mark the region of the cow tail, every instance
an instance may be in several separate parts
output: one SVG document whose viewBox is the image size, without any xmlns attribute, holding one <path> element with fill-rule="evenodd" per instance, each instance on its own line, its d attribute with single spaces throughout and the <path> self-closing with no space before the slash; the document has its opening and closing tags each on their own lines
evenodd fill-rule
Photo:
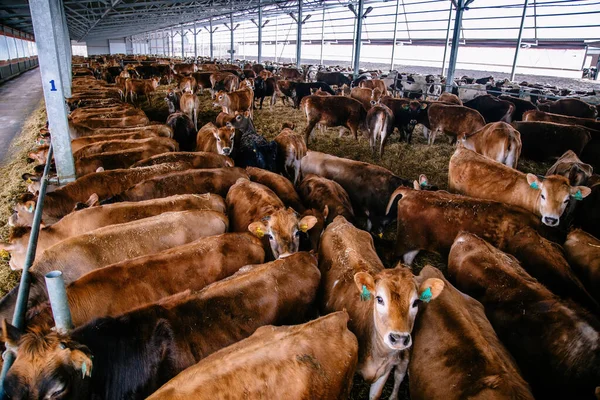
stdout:
<svg viewBox="0 0 600 400">
<path fill-rule="evenodd" d="M 408 192 L 406 191 L 410 191 L 412 189 L 405 187 L 398 187 L 392 194 L 390 197 L 386 210 L 386 215 L 388 215 L 394 204 L 397 196 L 401 195 L 400 199 Z"/>
<path fill-rule="evenodd" d="M 511 134 L 508 138 L 506 146 L 504 164 L 512 168 L 516 168 L 517 158 L 518 157 L 517 152 L 518 148 L 517 143 L 515 136 Z"/>
</svg>

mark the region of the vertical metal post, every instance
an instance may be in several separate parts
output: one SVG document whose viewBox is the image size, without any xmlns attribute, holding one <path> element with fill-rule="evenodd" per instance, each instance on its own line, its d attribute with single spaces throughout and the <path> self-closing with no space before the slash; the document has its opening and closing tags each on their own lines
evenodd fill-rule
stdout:
<svg viewBox="0 0 600 400">
<path fill-rule="evenodd" d="M 326 12 L 325 6 L 323 6 L 322 17 L 321 36 L 320 58 L 320 65 L 323 65 L 323 59 L 324 41 L 324 32 L 325 14 L 325 10 Z"/>
<path fill-rule="evenodd" d="M 358 18 L 356 17 L 356 13 L 354 10 L 355 18 L 353 26 L 352 44 L 351 57 L 351 65 L 354 65 L 355 44 L 356 34 L 356 26 Z M 353 4 L 352 0 L 351 3 L 352 4 Z"/>
<path fill-rule="evenodd" d="M 186 58 L 185 57 L 185 53 L 184 38 L 184 30 L 182 26 L 181 31 L 181 41 L 182 51 L 181 49 L 182 59 Z"/>
<path fill-rule="evenodd" d="M 172 27 L 171 30 L 171 56 L 173 57 L 175 56 L 174 39 L 174 33 Z"/>
<path fill-rule="evenodd" d="M 230 15 L 230 62 L 233 63 L 234 61 L 234 52 L 235 54 L 234 45 L 234 37 L 233 12 L 231 12 Z"/>
<path fill-rule="evenodd" d="M 213 32 L 214 34 L 212 22 L 212 16 L 209 21 L 210 25 L 209 24 L 210 28 L 210 58 L 213 59 Z"/>
<path fill-rule="evenodd" d="M 71 97 L 71 91 L 69 66 L 71 63 L 68 50 L 70 46 L 67 42 L 69 36 L 65 36 L 65 30 L 63 26 L 62 6 L 59 0 L 50 0 L 50 4 L 51 12 L 55 22 L 52 27 L 56 41 L 56 48 L 58 52 L 58 61 L 60 65 L 61 80 L 65 97 Z"/>
<path fill-rule="evenodd" d="M 278 16 L 276 16 L 275 21 L 275 48 L 275 55 L 274 59 L 277 64 L 278 58 Z"/>
<path fill-rule="evenodd" d="M 301 64 L 302 37 L 302 27 L 303 15 L 302 13 L 303 9 L 302 0 L 298 0 L 298 4 L 297 27 L 297 32 L 296 55 L 296 60 L 297 68 L 300 68 Z"/>
<path fill-rule="evenodd" d="M 63 2 L 64 1 L 60 0 L 58 7 L 61 12 L 62 20 L 62 25 L 64 33 L 63 35 L 65 43 L 66 54 L 67 80 L 67 85 L 63 80 L 63 86 L 69 90 L 65 90 L 65 97 L 71 97 L 72 75 L 72 51 L 70 37 Z"/>
<path fill-rule="evenodd" d="M 261 0 L 259 0 L 258 7 L 258 47 L 257 62 L 260 64 L 262 61 L 262 30 L 263 26 L 262 17 L 262 9 Z"/>
<path fill-rule="evenodd" d="M 45 279 L 48 295 L 55 324 L 56 331 L 62 334 L 65 334 L 74 328 L 72 321 L 64 279 L 61 271 L 56 270 L 50 272 L 45 275 Z"/>
<path fill-rule="evenodd" d="M 457 0 L 457 7 L 453 35 L 450 58 L 448 70 L 448 75 L 446 81 L 446 91 L 451 92 L 453 84 L 456 65 L 459 46 L 460 38 L 460 30 L 464 8 L 465 0 Z"/>
<path fill-rule="evenodd" d="M 52 142 L 55 154 L 55 162 L 60 183 L 65 184 L 76 179 L 75 170 L 70 139 L 64 88 L 61 76 L 61 66 L 60 56 L 57 48 L 61 43 L 53 26 L 62 24 L 56 22 L 61 20 L 53 13 L 52 0 L 31 0 L 30 5 L 31 15 L 35 34 L 44 95 Z"/>
<path fill-rule="evenodd" d="M 392 50 L 390 67 L 390 71 L 394 70 L 395 56 L 396 41 L 397 35 L 397 24 L 398 20 L 399 6 L 400 0 L 397 0 L 396 5 L 395 17 L 394 26 L 394 30 L 392 46 Z"/>
<path fill-rule="evenodd" d="M 362 31 L 363 9 L 363 0 L 358 0 L 357 20 L 356 29 L 355 56 L 354 54 L 354 76 L 355 80 L 358 77 L 359 73 L 360 54 L 361 48 Z"/>
<path fill-rule="evenodd" d="M 196 61 L 197 57 L 197 36 L 199 33 L 197 30 L 196 26 L 196 22 L 194 22 L 194 58 Z"/>
<path fill-rule="evenodd" d="M 516 66 L 522 40 L 522 36 L 524 24 L 526 18 L 526 14 L 527 10 L 528 0 L 525 0 L 524 3 L 522 16 L 517 41 L 514 58 L 511 71 L 510 80 L 514 82 L 516 71 Z"/>
<path fill-rule="evenodd" d="M 447 30 L 445 44 L 443 60 L 442 65 L 442 70 L 441 75 L 443 76 L 445 75 L 446 65 L 446 60 L 448 47 L 448 43 L 450 32 L 453 5 L 451 1 L 450 4 L 448 19 Z"/>
</svg>

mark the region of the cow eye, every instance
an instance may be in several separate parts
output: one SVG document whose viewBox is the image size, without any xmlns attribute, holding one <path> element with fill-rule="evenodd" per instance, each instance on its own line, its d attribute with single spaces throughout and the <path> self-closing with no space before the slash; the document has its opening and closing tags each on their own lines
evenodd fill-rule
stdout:
<svg viewBox="0 0 600 400">
<path fill-rule="evenodd" d="M 295 236 L 300 236 L 300 231 L 298 230 L 295 231 Z"/>
<path fill-rule="evenodd" d="M 542 193 L 541 195 L 541 199 L 545 200 L 546 198 Z"/>
<path fill-rule="evenodd" d="M 383 305 L 384 303 L 383 298 L 380 296 L 376 296 L 376 299 L 378 304 Z"/>
<path fill-rule="evenodd" d="M 220 142 L 222 140 L 219 138 L 217 138 L 217 141 Z"/>
<path fill-rule="evenodd" d="M 568 204 L 570 202 L 570 198 L 567 198 L 564 202 L 564 204 Z"/>
<path fill-rule="evenodd" d="M 267 235 L 270 240 L 273 240 L 274 239 L 273 235 L 269 234 Z"/>
<path fill-rule="evenodd" d="M 417 299 L 413 301 L 412 306 L 414 308 L 418 306 L 420 302 L 420 301 L 421 300 Z"/>
</svg>

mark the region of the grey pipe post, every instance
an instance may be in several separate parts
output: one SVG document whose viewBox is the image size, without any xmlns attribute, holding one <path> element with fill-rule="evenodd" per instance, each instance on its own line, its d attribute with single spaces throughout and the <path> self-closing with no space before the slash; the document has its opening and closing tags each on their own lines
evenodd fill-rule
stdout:
<svg viewBox="0 0 600 400">
<path fill-rule="evenodd" d="M 514 82 L 516 71 L 516 66 L 522 40 L 522 36 L 524 24 L 526 18 L 526 14 L 527 10 L 528 0 L 525 0 L 524 3 L 522 16 L 517 41 L 514 58 L 511 71 L 510 80 Z"/>
<path fill-rule="evenodd" d="M 64 334 L 73 329 L 73 325 L 71 317 L 64 279 L 61 271 L 51 271 L 45 275 L 45 279 L 48 295 L 57 332 Z"/>
<path fill-rule="evenodd" d="M 301 64 L 302 37 L 303 14 L 302 15 L 303 9 L 302 0 L 298 0 L 298 4 L 297 27 L 297 35 L 296 52 L 297 68 L 300 68 Z"/>
<path fill-rule="evenodd" d="M 174 35 L 172 27 L 171 30 L 171 56 L 173 57 L 175 56 L 174 41 Z"/>
<path fill-rule="evenodd" d="M 262 61 L 262 30 L 263 26 L 262 17 L 262 9 L 261 0 L 259 0 L 258 5 L 258 47 L 257 62 L 260 64 Z"/>
<path fill-rule="evenodd" d="M 398 20 L 399 6 L 400 0 L 397 0 L 396 5 L 395 17 L 394 26 L 394 30 L 392 46 L 391 62 L 390 67 L 390 71 L 394 70 L 395 56 L 396 41 L 397 35 L 397 24 Z"/>
<path fill-rule="evenodd" d="M 235 54 L 234 45 L 234 33 L 233 16 L 233 12 L 231 12 L 230 15 L 230 61 L 233 65 L 234 61 L 234 52 Z"/>
<path fill-rule="evenodd" d="M 57 22 L 52 16 L 50 0 L 31 0 L 30 8 L 38 52 L 38 57 L 50 130 L 52 134 L 52 143 L 56 154 L 55 161 L 60 184 L 65 184 L 76 179 L 76 176 L 70 139 L 64 88 L 61 76 L 61 63 L 57 47 L 61 44 L 53 27 Z"/>
<path fill-rule="evenodd" d="M 351 65 L 354 65 L 355 45 L 356 31 L 356 26 L 358 19 L 358 17 L 355 10 L 353 12 L 355 16 L 355 20 L 353 26 L 352 42 L 351 59 Z M 353 4 L 353 1 L 351 1 L 350 4 Z"/>
<path fill-rule="evenodd" d="M 443 60 L 442 65 L 442 70 L 441 75 L 444 76 L 446 68 L 446 59 L 448 47 L 448 43 L 450 32 L 452 13 L 453 5 L 451 1 L 449 10 L 448 21 L 446 37 L 445 44 Z"/>
<path fill-rule="evenodd" d="M 65 97 L 70 97 L 71 87 L 70 89 L 69 68 L 68 66 L 71 62 L 70 57 L 68 60 L 67 40 L 65 36 L 65 30 L 62 25 L 63 18 L 62 17 L 60 1 L 58 0 L 50 0 L 50 10 L 53 21 L 59 21 L 62 23 L 54 23 L 52 26 L 56 40 L 56 47 L 58 54 L 58 61 L 60 70 L 61 80 Z"/>
<path fill-rule="evenodd" d="M 181 32 L 181 39 L 182 51 L 181 49 L 182 59 L 186 58 L 185 57 L 185 53 L 184 40 L 184 30 L 182 25 Z"/>
<path fill-rule="evenodd" d="M 464 8 L 465 0 L 457 0 L 457 6 L 453 35 L 451 51 L 448 71 L 448 75 L 446 79 L 446 91 L 451 93 L 453 84 L 456 65 L 459 46 L 460 36 L 460 30 Z"/>
<path fill-rule="evenodd" d="M 276 64 L 278 60 L 278 16 L 276 16 L 275 19 L 275 42 L 275 47 L 274 45 L 275 52 L 275 56 L 274 59 Z"/>
<path fill-rule="evenodd" d="M 359 73 L 360 54 L 361 48 L 362 31 L 363 9 L 363 0 L 358 0 L 357 20 L 356 29 L 355 56 L 354 54 L 354 76 L 355 80 L 358 77 Z"/>
<path fill-rule="evenodd" d="M 209 21 L 210 31 L 209 30 L 210 36 L 210 55 L 211 61 L 213 58 L 213 32 L 214 34 L 212 22 L 212 16 Z"/>
<path fill-rule="evenodd" d="M 197 57 L 197 36 L 199 32 L 198 32 L 196 27 L 196 23 L 194 20 L 194 42 L 193 40 L 194 48 L 194 58 L 196 61 Z"/>
<path fill-rule="evenodd" d="M 37 244 L 42 217 L 44 200 L 48 183 L 48 177 L 50 170 L 53 153 L 53 144 L 49 149 L 45 166 L 40 186 L 38 199 L 34 213 L 29 241 L 25 260 L 20 281 L 15 308 L 13 314 L 12 325 L 23 332 L 25 326 L 25 314 L 27 307 L 31 278 L 29 270 L 35 259 Z M 3 387 L 4 381 L 8 371 L 14 362 L 14 354 L 8 351 L 4 353 L 4 362 L 0 376 L 0 399 L 4 399 L 5 395 Z"/>
<path fill-rule="evenodd" d="M 71 97 L 72 75 L 72 57 L 70 37 L 63 2 L 62 0 L 58 1 L 58 7 L 62 18 L 63 36 L 65 44 L 66 56 L 66 70 L 67 80 L 63 79 L 63 86 L 65 89 L 65 97 Z"/>
<path fill-rule="evenodd" d="M 321 36 L 320 58 L 320 65 L 323 65 L 323 59 L 324 39 L 324 33 L 325 13 L 325 6 L 323 6 L 322 17 Z"/>
</svg>

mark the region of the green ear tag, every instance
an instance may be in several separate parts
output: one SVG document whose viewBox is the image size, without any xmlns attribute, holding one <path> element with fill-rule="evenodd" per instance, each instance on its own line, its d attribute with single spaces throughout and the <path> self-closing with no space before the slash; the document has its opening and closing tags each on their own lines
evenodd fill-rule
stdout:
<svg viewBox="0 0 600 400">
<path fill-rule="evenodd" d="M 83 362 L 81 369 L 82 373 L 82 379 L 86 379 L 85 378 L 87 371 L 87 366 L 86 362 Z"/>
<path fill-rule="evenodd" d="M 424 302 L 428 303 L 432 298 L 433 297 L 432 294 L 431 290 L 429 287 L 423 291 L 420 295 L 419 299 Z"/>
<path fill-rule="evenodd" d="M 530 187 L 534 189 L 539 190 L 539 186 L 537 182 L 538 181 L 535 181 L 531 183 L 530 186 Z"/>
<path fill-rule="evenodd" d="M 429 181 L 425 180 L 419 184 L 421 185 L 419 186 L 423 187 L 428 186 L 428 182 Z"/>
<path fill-rule="evenodd" d="M 573 195 L 572 196 L 573 198 L 580 201 L 583 200 L 583 196 L 582 195 L 581 190 L 579 190 Z"/>
<path fill-rule="evenodd" d="M 362 290 L 362 292 L 360 296 L 361 301 L 366 301 L 370 300 L 371 296 L 371 294 L 370 292 L 365 285 L 363 285 Z"/>
</svg>

